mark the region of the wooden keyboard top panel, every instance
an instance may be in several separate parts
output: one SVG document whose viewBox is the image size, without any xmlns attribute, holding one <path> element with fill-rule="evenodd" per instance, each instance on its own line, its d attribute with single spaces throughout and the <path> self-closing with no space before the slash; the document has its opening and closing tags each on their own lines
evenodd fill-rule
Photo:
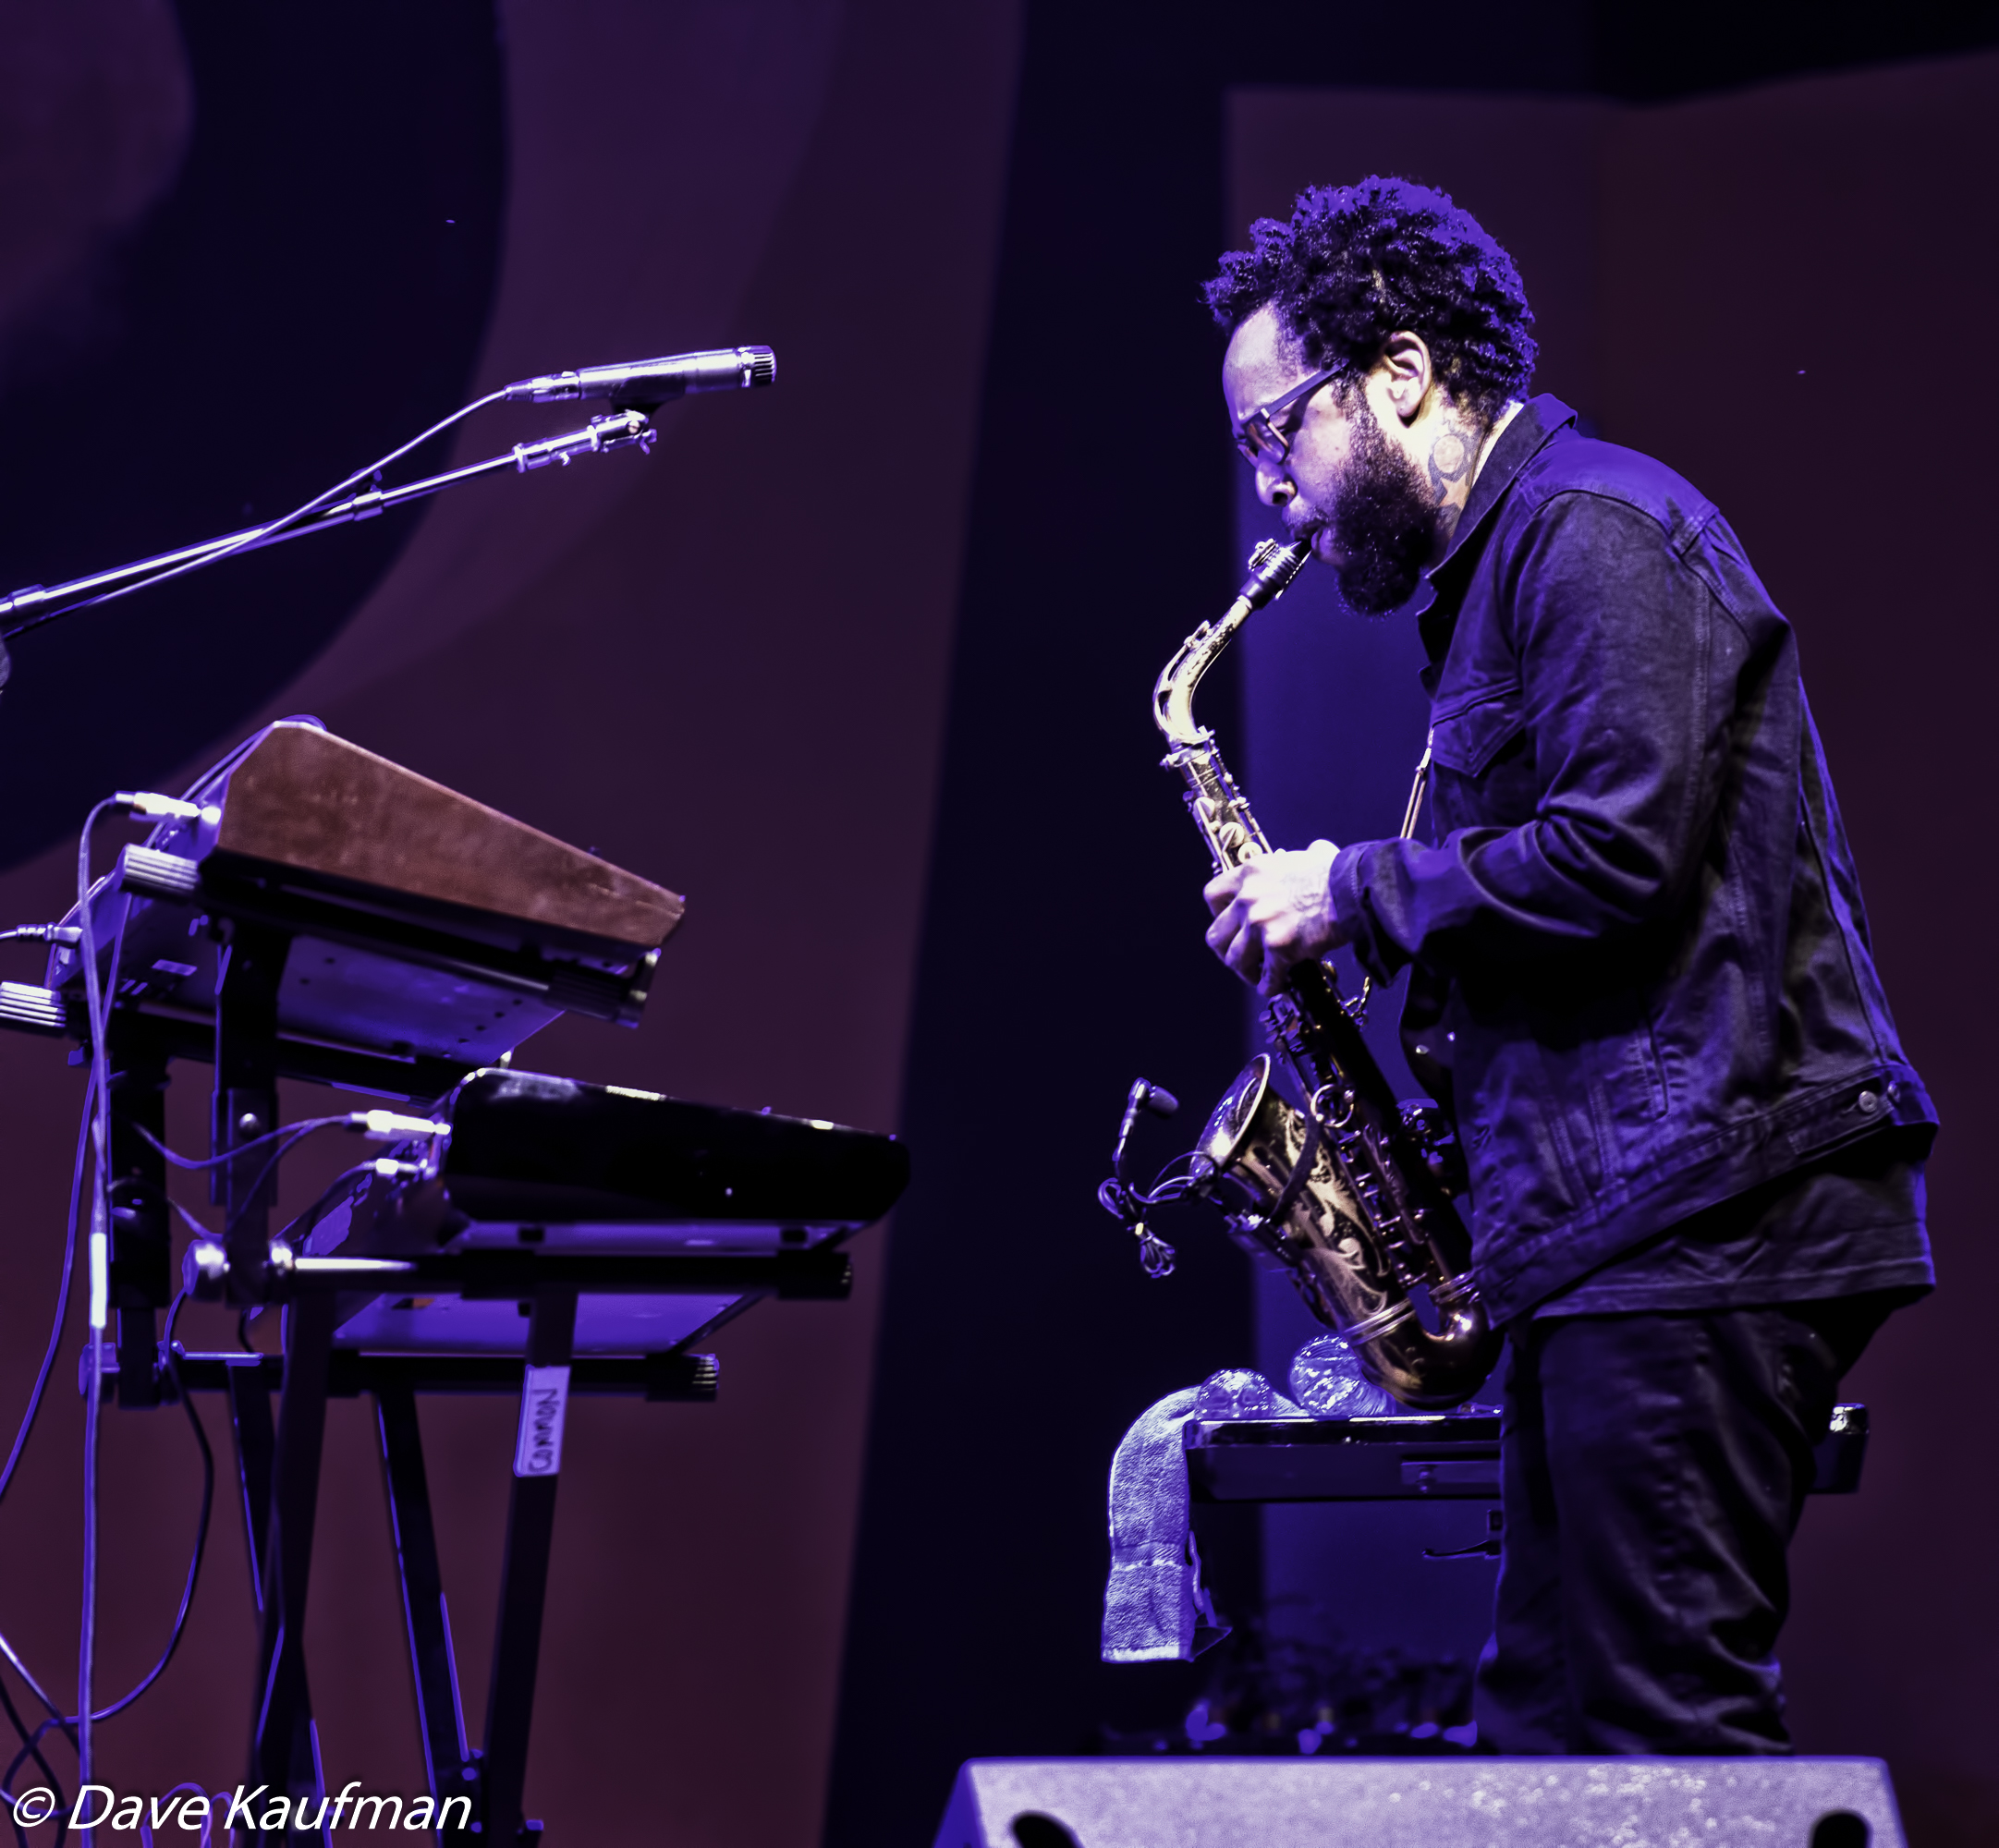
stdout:
<svg viewBox="0 0 1999 1848">
<path fill-rule="evenodd" d="M 478 910 L 565 931 L 649 948 L 663 942 L 685 911 L 682 897 L 312 725 L 281 721 L 196 798 L 219 804 L 223 817 L 210 851 L 224 859 L 275 868 L 342 888 L 360 888 Z"/>
</svg>

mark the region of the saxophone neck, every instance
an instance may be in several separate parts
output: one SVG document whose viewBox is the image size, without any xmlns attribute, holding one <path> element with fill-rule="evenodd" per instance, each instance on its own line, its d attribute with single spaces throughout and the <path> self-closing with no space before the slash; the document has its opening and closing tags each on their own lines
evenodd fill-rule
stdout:
<svg viewBox="0 0 1999 1848">
<path fill-rule="evenodd" d="M 1217 622 L 1202 625 L 1185 639 L 1160 675 L 1153 692 L 1153 715 L 1160 731 L 1176 748 L 1205 743 L 1212 735 L 1193 720 L 1192 704 L 1200 681 L 1250 614 L 1281 595 L 1311 556 L 1310 542 L 1302 540 L 1286 545 L 1265 540 L 1251 554 L 1248 578 L 1225 614 Z"/>
<path fill-rule="evenodd" d="M 1203 624 L 1187 638 L 1158 677 L 1153 693 L 1153 716 L 1161 733 L 1176 748 L 1205 743 L 1213 734 L 1195 721 L 1192 710 L 1194 695 L 1207 670 L 1225 650 L 1253 608 L 1239 598 L 1217 623 Z"/>
</svg>

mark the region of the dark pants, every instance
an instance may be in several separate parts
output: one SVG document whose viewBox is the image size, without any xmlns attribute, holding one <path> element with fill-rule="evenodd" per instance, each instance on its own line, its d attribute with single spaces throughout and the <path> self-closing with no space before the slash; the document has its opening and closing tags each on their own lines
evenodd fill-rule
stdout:
<svg viewBox="0 0 1999 1848">
<path fill-rule="evenodd" d="M 1838 1384 L 1896 1299 L 1882 1295 L 1728 1311 L 1583 1316 L 1516 1323 L 1506 1379 L 1503 1447 L 1504 1552 L 1493 1634 L 1480 1664 L 1475 1708 L 1481 1748 L 1505 1754 L 1778 1754 L 1789 1751 L 1775 1643 L 1788 1608 L 1787 1551 L 1813 1472 L 1813 1445 L 1825 1435 Z"/>
</svg>

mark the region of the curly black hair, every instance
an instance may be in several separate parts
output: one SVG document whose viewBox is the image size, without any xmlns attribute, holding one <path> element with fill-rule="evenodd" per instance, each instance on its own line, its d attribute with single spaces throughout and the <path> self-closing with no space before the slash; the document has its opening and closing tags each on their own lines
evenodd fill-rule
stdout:
<svg viewBox="0 0 1999 1848">
<path fill-rule="evenodd" d="M 1405 330 L 1422 336 L 1450 399 L 1489 426 L 1508 399 L 1522 395 L 1538 355 L 1531 315 L 1517 269 L 1508 253 L 1445 194 L 1405 179 L 1374 176 L 1347 188 L 1311 187 L 1298 196 L 1289 223 L 1262 218 L 1251 225 L 1252 249 L 1225 253 L 1218 276 L 1204 286 L 1203 296 L 1217 322 L 1231 332 L 1268 303 L 1314 368 L 1337 366 L 1349 383 L 1365 374 L 1379 359 L 1390 334 Z"/>
</svg>

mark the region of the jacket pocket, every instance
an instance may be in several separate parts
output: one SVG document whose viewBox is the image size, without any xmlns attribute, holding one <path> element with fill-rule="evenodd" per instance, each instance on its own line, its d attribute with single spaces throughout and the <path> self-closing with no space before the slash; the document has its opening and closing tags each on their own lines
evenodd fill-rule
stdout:
<svg viewBox="0 0 1999 1848">
<path fill-rule="evenodd" d="M 1578 1073 L 1587 1089 L 1587 1100 L 1578 1100 L 1587 1110 L 1597 1142 L 1599 1185 L 1620 1185 L 1634 1181 L 1655 1149 L 1660 1125 L 1671 1112 L 1671 1098 L 1649 1014 L 1637 995 L 1626 994 L 1608 1004 L 1578 1050 Z"/>
<path fill-rule="evenodd" d="M 1471 1176 L 1475 1217 L 1482 1235 L 1487 1232 L 1532 1233 L 1562 1222 L 1576 1212 L 1591 1189 L 1591 1178 L 1582 1172 L 1568 1122 L 1542 1047 L 1524 1036 L 1481 1046 L 1475 1036 L 1462 1035 L 1457 1048 L 1461 1063 L 1469 1053 L 1472 1071 L 1459 1070 L 1461 1115 Z"/>
<path fill-rule="evenodd" d="M 1502 687 L 1485 688 L 1452 702 L 1448 708 L 1432 714 L 1432 748 L 1435 762 L 1445 768 L 1473 778 L 1481 775 L 1496 755 L 1525 728 L 1521 687 L 1510 683 Z"/>
</svg>

